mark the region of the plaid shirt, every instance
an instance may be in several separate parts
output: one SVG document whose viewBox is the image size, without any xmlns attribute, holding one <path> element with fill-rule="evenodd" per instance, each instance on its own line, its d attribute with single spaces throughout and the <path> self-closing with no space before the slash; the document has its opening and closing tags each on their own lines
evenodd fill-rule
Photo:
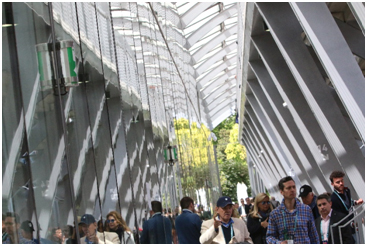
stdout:
<svg viewBox="0 0 367 246">
<path fill-rule="evenodd" d="M 20 230 L 20 228 L 18 232 L 19 244 L 36 244 L 36 242 L 35 241 L 26 239 L 21 235 Z M 13 242 L 11 242 L 11 240 L 9 236 L 7 236 L 5 240 L 1 243 L 6 244 L 13 244 Z"/>
<path fill-rule="evenodd" d="M 269 223 L 266 236 L 266 240 L 268 244 L 279 244 L 285 240 L 285 232 L 293 236 L 294 244 L 319 244 L 319 238 L 314 222 L 314 218 L 311 210 L 309 206 L 302 204 L 296 199 L 296 206 L 295 210 L 291 213 L 287 210 L 284 204 L 284 198 L 281 205 L 272 211 L 269 217 Z"/>
</svg>

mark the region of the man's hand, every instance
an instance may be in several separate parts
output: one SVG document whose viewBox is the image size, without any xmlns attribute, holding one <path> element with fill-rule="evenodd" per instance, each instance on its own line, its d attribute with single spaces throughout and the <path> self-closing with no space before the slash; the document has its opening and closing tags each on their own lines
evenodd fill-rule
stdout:
<svg viewBox="0 0 367 246">
<path fill-rule="evenodd" d="M 87 236 L 89 241 L 94 243 L 98 244 L 99 240 L 97 236 L 96 237 L 96 233 L 90 234 L 88 231 L 86 235 Z"/>
<path fill-rule="evenodd" d="M 214 228 L 217 229 L 218 229 L 221 224 L 221 220 L 217 217 L 215 217 L 214 220 Z"/>
<path fill-rule="evenodd" d="M 88 237 L 89 241 L 96 243 L 94 244 L 98 244 L 99 240 L 97 236 L 96 235 L 95 233 L 93 236 L 92 234 L 89 238 Z"/>
<path fill-rule="evenodd" d="M 263 228 L 267 228 L 269 223 L 268 222 L 268 217 L 267 219 L 262 222 L 261 221 L 261 225 Z"/>
<path fill-rule="evenodd" d="M 286 241 L 282 241 L 281 244 L 288 244 L 288 242 Z"/>
<path fill-rule="evenodd" d="M 355 203 L 357 205 L 359 205 L 363 203 L 363 199 L 359 198 L 361 199 L 356 200 Z"/>
<path fill-rule="evenodd" d="M 243 218 L 247 217 L 246 216 L 246 214 L 240 216 Z"/>
</svg>

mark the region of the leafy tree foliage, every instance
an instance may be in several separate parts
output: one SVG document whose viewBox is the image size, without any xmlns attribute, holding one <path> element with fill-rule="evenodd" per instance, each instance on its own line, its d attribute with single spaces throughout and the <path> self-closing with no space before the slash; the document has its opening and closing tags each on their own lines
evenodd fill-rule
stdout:
<svg viewBox="0 0 367 246">
<path fill-rule="evenodd" d="M 246 161 L 246 151 L 244 147 L 238 143 L 238 124 L 235 124 L 235 116 L 231 116 L 218 125 L 212 132 L 217 136 L 217 141 L 213 142 L 207 139 L 210 134 L 210 130 L 204 125 L 198 126 L 196 122 L 190 122 L 186 119 L 182 118 L 174 120 L 177 146 L 179 146 L 180 169 L 182 190 L 184 194 L 192 197 L 196 197 L 195 190 L 202 188 L 208 188 L 207 185 L 212 179 L 209 168 L 208 149 L 212 149 L 214 143 L 217 147 L 217 157 L 220 173 L 220 179 L 223 195 L 227 195 L 233 198 L 237 198 L 236 190 L 238 182 L 243 182 L 249 187 L 249 183 L 248 169 Z M 214 160 L 213 156 L 210 160 Z M 248 193 L 250 190 L 248 187 Z"/>
<path fill-rule="evenodd" d="M 195 192 L 198 189 L 205 187 L 207 183 L 206 180 L 209 180 L 208 147 L 212 148 L 212 142 L 207 140 L 207 139 L 210 134 L 210 130 L 203 124 L 199 128 L 196 122 L 192 122 L 190 126 L 189 119 L 181 118 L 174 121 L 177 144 L 179 147 L 180 169 L 181 177 L 181 182 L 183 193 L 191 197 L 196 197 Z"/>
<path fill-rule="evenodd" d="M 248 191 L 249 196 L 251 191 L 249 179 L 248 168 L 246 161 L 246 151 L 245 147 L 241 145 L 238 141 L 238 124 L 234 123 L 235 121 L 235 116 L 231 116 L 221 123 L 217 128 L 212 131 L 216 133 L 218 139 L 217 142 L 217 155 L 220 172 L 220 178 L 222 190 L 223 195 L 227 195 L 234 199 L 237 197 L 237 183 L 242 182 L 246 184 L 248 188 L 247 193 Z"/>
<path fill-rule="evenodd" d="M 234 159 L 229 159 L 224 162 L 224 163 L 220 165 L 220 174 L 222 191 L 223 195 L 225 195 L 230 196 L 233 200 L 234 201 L 237 196 L 237 183 L 239 182 L 243 182 L 249 187 L 249 177 L 247 165 L 242 162 L 238 161 Z M 249 193 L 249 188 L 248 190 Z"/>
</svg>

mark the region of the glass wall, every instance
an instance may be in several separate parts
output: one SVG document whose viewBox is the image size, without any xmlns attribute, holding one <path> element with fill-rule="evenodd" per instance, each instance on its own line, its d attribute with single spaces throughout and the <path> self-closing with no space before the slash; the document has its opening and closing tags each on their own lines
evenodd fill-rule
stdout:
<svg viewBox="0 0 367 246">
<path fill-rule="evenodd" d="M 32 235 L 43 243 L 61 242 L 68 237 L 78 244 L 85 233 L 77 226 L 83 214 L 91 214 L 105 226 L 107 213 L 114 210 L 121 214 L 130 229 L 134 232 L 135 242 L 139 243 L 139 236 L 144 220 L 149 219 L 150 201 L 161 200 L 164 209 L 174 212 L 183 196 L 191 196 L 196 202 L 209 207 L 216 195 L 211 191 L 214 177 L 208 166 L 213 164 L 213 147 L 207 139 L 209 131 L 204 125 L 198 124 L 198 117 L 192 108 L 198 108 L 196 94 L 193 89 L 188 67 L 189 58 L 184 55 L 174 62 L 168 51 L 159 26 L 163 26 L 165 34 L 183 42 L 172 26 L 178 16 L 172 15 L 172 6 L 154 3 L 154 8 L 158 10 L 153 14 L 147 3 L 21 3 L 2 3 L 3 39 L 3 88 L 3 168 L 3 213 L 16 212 L 20 218 L 18 223 L 28 220 L 32 221 L 35 231 Z M 170 166 L 164 156 L 168 145 L 175 146 L 178 151 L 178 156 Z M 197 191 L 204 188 L 206 196 L 205 202 L 197 197 Z M 190 84 L 189 92 L 195 96 L 189 99 L 182 83 Z M 165 15 L 167 21 L 156 22 L 154 14 Z M 176 44 L 171 47 L 177 54 L 181 52 Z M 181 76 L 173 63 L 179 63 Z"/>
</svg>

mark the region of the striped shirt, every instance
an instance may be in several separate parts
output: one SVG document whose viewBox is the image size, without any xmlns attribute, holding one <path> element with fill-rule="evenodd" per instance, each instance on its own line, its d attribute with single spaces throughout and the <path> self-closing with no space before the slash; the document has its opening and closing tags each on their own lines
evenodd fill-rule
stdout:
<svg viewBox="0 0 367 246">
<path fill-rule="evenodd" d="M 285 236 L 288 235 L 292 236 L 295 244 L 319 244 L 319 237 L 314 222 L 314 218 L 311 210 L 309 206 L 302 204 L 296 199 L 296 207 L 291 213 L 287 210 L 284 204 L 284 198 L 281 205 L 272 211 L 269 217 L 269 223 L 266 236 L 266 240 L 268 244 L 278 244 L 286 240 Z"/>
</svg>

